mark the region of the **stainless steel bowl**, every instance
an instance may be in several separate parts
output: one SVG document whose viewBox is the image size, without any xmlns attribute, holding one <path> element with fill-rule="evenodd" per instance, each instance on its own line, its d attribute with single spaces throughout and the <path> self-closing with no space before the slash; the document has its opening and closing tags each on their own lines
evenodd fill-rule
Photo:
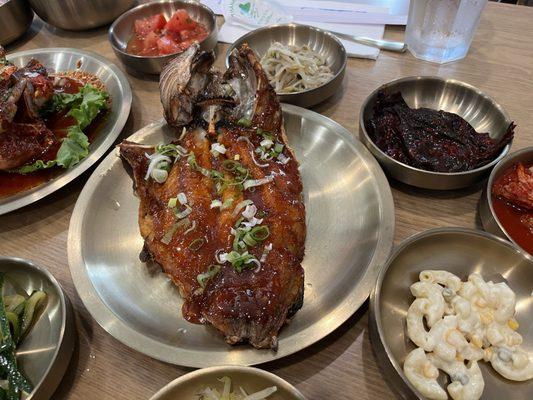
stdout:
<svg viewBox="0 0 533 400">
<path fill-rule="evenodd" d="M 315 27 L 297 24 L 280 24 L 260 28 L 248 33 L 237 40 L 228 48 L 226 56 L 226 65 L 228 65 L 229 56 L 232 50 L 246 43 L 261 57 L 264 55 L 273 42 L 300 46 L 307 45 L 313 50 L 326 57 L 327 62 L 331 67 L 334 76 L 330 81 L 316 88 L 292 94 L 278 94 L 280 102 L 293 104 L 303 107 L 311 107 L 327 99 L 338 91 L 343 79 L 347 61 L 347 56 L 344 46 L 333 34 Z"/>
<path fill-rule="evenodd" d="M 29 261 L 18 258 L 0 257 L 0 270 L 6 274 L 6 293 L 24 290 L 28 294 L 35 290 L 44 290 L 48 296 L 46 307 L 29 334 L 17 349 L 17 361 L 34 387 L 32 393 L 25 399 L 30 400 L 46 400 L 50 399 L 61 380 L 66 370 L 73 352 L 76 332 L 72 307 L 66 295 L 57 281 L 51 273 Z"/>
<path fill-rule="evenodd" d="M 141 18 L 145 18 L 162 12 L 168 20 L 174 12 L 180 9 L 184 9 L 188 12 L 192 19 L 201 23 L 208 28 L 209 34 L 200 44 L 200 49 L 206 51 L 211 51 L 216 47 L 218 30 L 216 22 L 216 17 L 212 10 L 204 5 L 192 0 L 183 0 L 181 1 L 158 1 L 140 5 L 130 10 L 119 17 L 111 26 L 109 30 L 109 38 L 111 45 L 117 56 L 127 67 L 135 71 L 151 74 L 159 74 L 164 65 L 177 54 L 152 57 L 133 55 L 126 52 L 127 45 L 133 34 L 133 29 L 134 21 Z"/>
<path fill-rule="evenodd" d="M 257 368 L 238 366 L 216 366 L 202 369 L 189 373 L 180 377 L 171 382 L 155 394 L 150 400 L 162 400 L 193 399 L 198 397 L 198 393 L 207 387 L 211 387 L 216 389 L 220 392 L 224 384 L 217 379 L 226 376 L 231 378 L 233 386 L 236 390 L 240 386 L 248 393 L 252 393 L 273 386 L 277 386 L 277 391 L 267 398 L 270 400 L 305 400 L 305 397 L 291 384 L 279 377 L 269 372 Z"/>
<path fill-rule="evenodd" d="M 28 0 L 36 14 L 49 24 L 61 29 L 70 30 L 84 30 L 99 27 L 107 24 L 111 22 L 121 14 L 133 6 L 137 0 L 86 0 L 82 1 L 72 0 Z"/>
<path fill-rule="evenodd" d="M 4 46 L 14 41 L 27 31 L 32 22 L 34 14 L 27 1 L 28 0 L 9 0 L 2 4 L 0 2 L 0 45 Z"/>
<path fill-rule="evenodd" d="M 407 239 L 398 246 L 380 272 L 370 299 L 370 336 L 376 355 L 388 382 L 405 399 L 425 399 L 409 382 L 403 372 L 403 363 L 406 356 L 416 346 L 407 338 L 405 317 L 413 298 L 408 287 L 417 280 L 419 272 L 425 269 L 442 269 L 450 271 L 464 280 L 473 272 L 480 273 L 484 279 L 499 282 L 505 281 L 516 292 L 517 308 L 516 319 L 522 323 L 518 331 L 523 337 L 523 347 L 526 351 L 533 352 L 533 324 L 530 323 L 533 310 L 531 291 L 533 287 L 533 258 L 502 239 L 482 231 L 460 228 L 440 228 L 426 231 Z M 485 383 L 483 400 L 499 400 L 507 398 L 515 400 L 530 400 L 533 392 L 533 380 L 524 382 L 512 382 L 505 379 L 495 372 L 489 364 L 482 361 L 479 363 Z"/>
<path fill-rule="evenodd" d="M 494 183 L 505 171 L 516 163 L 521 162 L 525 164 L 531 164 L 533 161 L 533 147 L 528 147 L 510 154 L 499 162 L 497 164 L 492 171 L 490 175 L 486 186 L 479 201 L 479 212 L 483 228 L 487 231 L 501 237 L 508 239 L 516 245 L 519 246 L 507 232 L 495 213 L 493 207 L 491 194 L 491 190 Z"/>
<path fill-rule="evenodd" d="M 457 189 L 467 187 L 481 180 L 487 176 L 493 166 L 509 152 L 510 144 L 505 146 L 499 156 L 489 163 L 479 168 L 470 171 L 451 173 L 444 173 L 428 171 L 416 168 L 400 162 L 387 155 L 373 143 L 367 132 L 366 125 L 373 115 L 373 110 L 377 97 L 378 91 L 383 90 L 387 92 L 401 92 L 405 100 L 409 106 L 419 108 L 423 107 L 450 112 L 457 114 L 470 123 L 477 132 L 488 132 L 491 138 L 497 140 L 501 139 L 507 130 L 511 120 L 503 108 L 490 97 L 478 89 L 466 83 L 452 79 L 429 76 L 416 76 L 399 79 L 383 85 L 372 92 L 362 104 L 359 117 L 360 137 L 388 174 L 399 181 L 415 186 L 428 189 L 445 190 Z"/>
</svg>

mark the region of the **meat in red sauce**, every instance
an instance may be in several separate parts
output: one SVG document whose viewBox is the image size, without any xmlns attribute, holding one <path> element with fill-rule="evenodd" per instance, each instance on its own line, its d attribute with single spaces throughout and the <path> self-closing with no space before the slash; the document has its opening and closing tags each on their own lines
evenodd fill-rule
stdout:
<svg viewBox="0 0 533 400">
<path fill-rule="evenodd" d="M 498 219 L 515 242 L 528 252 L 533 255 L 533 164 L 526 166 L 521 163 L 517 163 L 504 172 L 495 182 L 492 188 L 492 205 Z"/>
<path fill-rule="evenodd" d="M 25 191 L 40 185 L 52 179 L 63 172 L 59 169 L 54 168 L 34 172 L 29 174 L 19 174 L 0 170 L 0 198 L 13 195 L 17 193 Z M 43 124 L 53 135 L 57 139 L 65 138 L 67 132 L 67 128 L 75 124 L 75 120 L 71 117 L 66 115 L 67 111 L 59 113 L 52 114 Z M 72 94 L 77 93 L 82 85 L 79 81 L 66 77 L 62 77 L 61 86 L 54 87 L 54 93 L 68 93 Z M 100 126 L 105 119 L 105 115 L 99 115 L 84 131 L 91 143 L 94 139 Z M 43 153 L 40 153 L 38 158 L 46 162 L 55 158 L 61 142 L 57 140 Z M 16 115 L 15 121 L 24 116 Z"/>
</svg>

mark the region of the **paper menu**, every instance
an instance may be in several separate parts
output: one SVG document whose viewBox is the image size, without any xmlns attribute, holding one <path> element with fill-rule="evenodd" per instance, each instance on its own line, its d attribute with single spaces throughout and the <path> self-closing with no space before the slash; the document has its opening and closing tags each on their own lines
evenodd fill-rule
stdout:
<svg viewBox="0 0 533 400">
<path fill-rule="evenodd" d="M 343 27 L 339 24 L 317 23 L 310 23 L 307 24 L 323 29 L 333 29 L 340 32 L 355 35 L 363 35 L 368 37 L 379 38 L 383 38 L 384 29 L 384 25 L 351 25 Z M 348 55 L 352 57 L 375 59 L 379 56 L 379 49 L 359 44 L 349 40 L 339 39 L 345 47 Z M 239 38 L 250 31 L 235 25 L 224 24 L 219 31 L 219 41 L 227 43 L 232 43 Z"/>
<path fill-rule="evenodd" d="M 389 15 L 388 8 L 364 4 L 357 4 L 338 1 L 312 0 L 290 0 L 283 3 L 278 2 L 289 17 L 288 21 L 315 26 L 322 29 L 354 35 L 382 39 L 384 32 L 384 24 L 379 22 Z M 240 23 L 239 18 L 251 13 L 241 12 L 238 7 L 247 9 L 252 9 L 261 3 L 259 0 L 256 4 L 250 1 L 224 0 L 203 0 L 202 2 L 211 7 L 215 12 L 228 13 L 228 3 L 232 3 L 231 14 L 226 19 L 233 22 L 224 24 L 220 29 L 218 39 L 222 42 L 232 43 L 240 37 L 253 29 L 254 23 Z M 349 56 L 373 59 L 377 58 L 379 54 L 379 49 L 363 45 L 347 39 L 339 38 L 345 47 Z M 357 23 L 355 22 L 374 21 L 375 23 L 367 24 Z M 339 24 L 339 20 L 344 22 Z"/>
<path fill-rule="evenodd" d="M 302 20 L 322 22 L 351 23 L 378 24 L 406 25 L 409 4 L 409 0 L 355 0 L 311 0 L 287 0 L 282 2 L 284 8 Z M 211 8 L 216 14 L 222 14 L 222 4 L 224 0 L 200 0 L 205 4 Z M 327 20 L 328 16 L 334 20 Z"/>
</svg>

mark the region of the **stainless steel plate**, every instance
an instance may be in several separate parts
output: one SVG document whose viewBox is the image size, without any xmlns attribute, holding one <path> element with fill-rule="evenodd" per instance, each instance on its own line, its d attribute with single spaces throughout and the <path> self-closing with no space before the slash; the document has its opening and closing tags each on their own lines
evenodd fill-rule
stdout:
<svg viewBox="0 0 533 400">
<path fill-rule="evenodd" d="M 117 138 L 126 123 L 131 108 L 132 94 L 128 80 L 119 68 L 106 59 L 94 53 L 70 48 L 48 48 L 31 50 L 9 54 L 7 58 L 18 66 L 23 66 L 32 58 L 38 59 L 47 68 L 51 71 L 64 71 L 75 70 L 81 61 L 80 69 L 94 74 L 99 77 L 106 87 L 112 99 L 112 106 L 110 113 L 90 147 L 90 152 L 88 156 L 73 168 L 66 170 L 55 178 L 43 184 L 29 190 L 11 196 L 0 198 L 0 215 L 4 214 L 32 203 L 48 195 L 64 186 L 76 178 L 103 156 Z"/>
<path fill-rule="evenodd" d="M 138 199 L 134 196 L 130 177 L 116 154 L 111 154 L 100 164 L 87 183 L 78 200 L 71 220 L 68 244 L 69 265 L 76 288 L 85 305 L 97 322 L 112 335 L 127 345 L 154 358 L 181 365 L 197 367 L 225 364 L 251 365 L 277 359 L 303 349 L 327 335 L 344 322 L 366 300 L 379 268 L 387 257 L 392 245 L 394 225 L 393 201 L 388 183 L 377 163 L 364 146 L 339 124 L 319 114 L 292 105 L 283 105 L 288 140 L 301 164 L 308 229 L 305 258 L 303 262 L 306 278 L 304 306 L 280 333 L 279 351 L 256 350 L 247 345 L 231 347 L 212 328 L 188 323 L 181 316 L 181 300 L 175 287 L 157 266 L 148 267 L 139 261 L 138 256 L 143 244 L 138 227 Z M 162 120 L 144 128 L 132 136 L 129 140 L 152 144 L 172 140 L 174 135 Z"/>
<path fill-rule="evenodd" d="M 226 376 L 232 380 L 233 390 L 238 390 L 239 385 L 249 393 L 253 393 L 275 385 L 278 390 L 267 399 L 271 400 L 305 400 L 305 397 L 291 384 L 279 377 L 269 372 L 257 368 L 238 366 L 215 366 L 194 371 L 184 375 L 176 379 L 168 384 L 149 399 L 152 400 L 165 400 L 188 399 L 198 398 L 198 393 L 207 387 L 216 388 L 220 393 L 224 385 L 217 379 Z"/>
<path fill-rule="evenodd" d="M 533 258 L 503 239 L 481 231 L 461 228 L 439 228 L 420 233 L 402 242 L 394 252 L 385 266 L 380 272 L 370 300 L 371 313 L 370 318 L 371 340 L 388 382 L 405 399 L 425 399 L 408 381 L 403 372 L 403 363 L 406 355 L 416 347 L 406 336 L 406 313 L 413 299 L 409 289 L 410 285 L 418 280 L 418 274 L 425 269 L 442 269 L 450 271 L 464 280 L 473 272 L 481 274 L 485 280 L 500 282 L 505 281 L 516 294 L 516 318 L 520 325 L 518 332 L 524 337 L 522 347 L 529 352 L 533 352 L 533 325 L 531 317 L 533 310 L 532 294 L 533 284 Z M 508 381 L 495 372 L 489 364 L 482 361 L 479 363 L 485 382 L 485 386 L 482 398 L 486 400 L 531 400 L 533 391 L 533 380 L 522 382 Z"/>
<path fill-rule="evenodd" d="M 71 305 L 56 279 L 47 271 L 26 260 L 16 258 L 0 257 L 0 270 L 6 274 L 6 293 L 12 293 L 24 291 L 29 294 L 34 290 L 44 290 L 48 296 L 46 307 L 29 334 L 17 349 L 17 359 L 20 366 L 35 388 L 26 399 L 30 400 L 46 400 L 50 399 L 61 380 L 68 366 L 73 350 L 76 330 Z"/>
</svg>

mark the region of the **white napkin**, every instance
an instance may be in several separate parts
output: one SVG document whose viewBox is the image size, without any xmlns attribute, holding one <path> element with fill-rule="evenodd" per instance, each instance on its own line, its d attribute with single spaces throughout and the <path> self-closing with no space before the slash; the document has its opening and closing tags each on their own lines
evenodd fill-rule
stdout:
<svg viewBox="0 0 533 400">
<path fill-rule="evenodd" d="M 336 31 L 353 35 L 358 35 L 381 39 L 384 32 L 384 25 L 341 24 L 309 22 L 301 21 L 294 21 L 300 23 L 310 25 L 323 29 Z M 352 41 L 339 38 L 345 47 L 349 57 L 353 57 L 373 59 L 377 59 L 380 49 L 356 43 Z M 224 24 L 221 28 L 219 32 L 218 40 L 227 43 L 232 43 L 239 38 L 248 32 L 248 30 L 239 26 Z"/>
<path fill-rule="evenodd" d="M 292 0 L 287 4 L 294 16 L 294 22 L 314 26 L 322 29 L 334 31 L 352 35 L 364 36 L 379 39 L 383 39 L 385 25 L 377 23 L 371 23 L 381 16 L 388 15 L 388 8 L 357 4 L 349 4 L 332 1 Z M 376 59 L 379 54 L 379 49 L 357 43 L 348 39 L 339 38 L 346 49 L 348 56 L 361 58 Z M 218 40 L 222 42 L 231 43 L 251 30 L 241 26 L 225 23 L 221 28 L 218 35 Z M 336 12 L 343 13 L 343 20 L 365 20 L 363 16 L 368 15 L 369 24 L 360 24 L 331 22 L 336 20 Z M 221 0 L 201 0 L 216 13 L 222 13 Z M 316 22 L 321 19 L 328 22 Z M 307 16 L 311 20 L 304 20 Z"/>
</svg>

